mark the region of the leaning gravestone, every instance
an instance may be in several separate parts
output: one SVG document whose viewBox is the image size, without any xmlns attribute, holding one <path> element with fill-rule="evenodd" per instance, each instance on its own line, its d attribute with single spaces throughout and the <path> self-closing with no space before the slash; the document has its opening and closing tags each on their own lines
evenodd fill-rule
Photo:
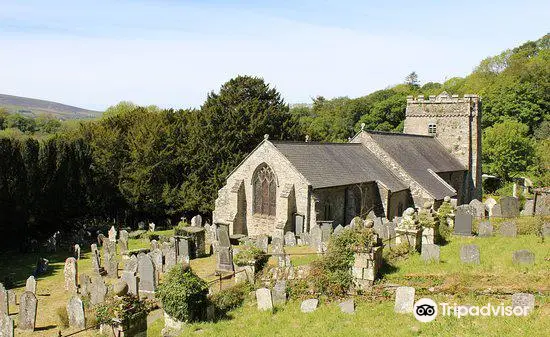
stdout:
<svg viewBox="0 0 550 337">
<path fill-rule="evenodd" d="M 463 214 L 458 214 L 455 216 L 454 233 L 456 235 L 466 236 L 470 236 L 472 233 L 472 215 L 468 213 L 461 213 Z"/>
<path fill-rule="evenodd" d="M 35 277 L 31 275 L 26 281 L 26 285 L 25 290 L 34 293 L 32 294 L 36 294 L 36 282 Z"/>
<path fill-rule="evenodd" d="M 8 292 L 5 288 L 1 282 L 0 285 L 0 318 L 5 316 L 3 315 L 9 315 L 9 296 Z"/>
<path fill-rule="evenodd" d="M 421 256 L 424 261 L 430 261 L 439 262 L 440 260 L 440 248 L 438 245 L 434 244 L 423 244 L 421 248 Z"/>
<path fill-rule="evenodd" d="M 261 288 L 256 290 L 256 297 L 258 310 L 263 311 L 269 311 L 273 310 L 273 304 L 272 299 L 271 292 L 269 289 L 265 288 Z"/>
<path fill-rule="evenodd" d="M 14 329 L 14 324 L 13 319 L 8 316 L 7 314 L 5 315 L 0 316 L 0 336 L 5 337 L 13 337 L 15 336 Z"/>
<path fill-rule="evenodd" d="M 139 296 L 139 290 L 138 292 L 139 286 L 139 279 L 140 278 L 136 277 L 136 273 L 132 271 L 128 271 L 124 270 L 122 274 L 121 279 L 127 283 L 128 287 L 128 293 L 129 293 L 135 296 Z"/>
<path fill-rule="evenodd" d="M 138 270 L 138 259 L 136 255 L 131 255 L 129 259 L 124 262 L 124 271 L 130 271 L 134 273 L 136 273 Z"/>
<path fill-rule="evenodd" d="M 108 291 L 108 289 L 103 280 L 100 276 L 97 276 L 93 278 L 90 288 L 90 303 L 94 305 L 99 304 L 104 302 Z"/>
<path fill-rule="evenodd" d="M 460 254 L 460 258 L 462 262 L 467 263 L 479 264 L 480 262 L 480 254 L 479 247 L 476 245 L 464 245 L 461 247 Z"/>
<path fill-rule="evenodd" d="M 78 267 L 76 259 L 72 257 L 68 257 L 65 262 L 64 270 L 65 290 L 71 293 L 76 293 L 78 289 Z"/>
<path fill-rule="evenodd" d="M 67 305 L 67 311 L 69 322 L 69 326 L 80 329 L 86 329 L 85 323 L 85 319 L 84 306 L 82 300 L 78 296 L 74 295 L 70 299 Z"/>
<path fill-rule="evenodd" d="M 284 237 L 284 241 L 286 246 L 296 246 L 296 237 L 294 233 L 289 231 L 289 232 L 286 233 Z"/>
<path fill-rule="evenodd" d="M 35 294 L 29 291 L 26 291 L 21 295 L 20 300 L 19 313 L 18 328 L 22 330 L 27 330 L 34 331 L 35 327 L 36 320 L 37 306 L 37 300 Z"/>
<path fill-rule="evenodd" d="M 274 306 L 277 306 L 286 304 L 287 298 L 287 284 L 285 280 L 280 280 L 275 283 L 275 284 L 272 291 L 272 301 Z"/>
<path fill-rule="evenodd" d="M 535 254 L 532 252 L 528 250 L 524 249 L 524 250 L 513 251 L 513 262 L 517 264 L 533 264 L 535 261 Z"/>
<path fill-rule="evenodd" d="M 81 274 L 79 277 L 80 283 L 80 294 L 83 296 L 88 296 L 90 295 L 91 285 L 91 280 L 90 276 L 85 274 Z"/>
<path fill-rule="evenodd" d="M 519 216 L 519 202 L 518 198 L 514 197 L 504 197 L 500 199 L 500 203 L 502 215 L 501 216 L 506 218 L 517 217 Z"/>
<path fill-rule="evenodd" d="M 481 237 L 488 237 L 492 236 L 493 232 L 493 228 L 492 224 L 488 221 L 483 221 L 479 223 L 478 228 L 478 236 Z"/>
<path fill-rule="evenodd" d="M 139 293 L 151 293 L 155 292 L 157 284 L 156 272 L 155 271 L 155 266 L 150 256 L 143 253 L 138 254 L 138 261 L 139 283 Z"/>
<path fill-rule="evenodd" d="M 300 309 L 301 309 L 301 312 L 306 313 L 314 312 L 317 308 L 319 303 L 318 299 L 309 299 L 302 301 Z"/>
<path fill-rule="evenodd" d="M 521 307 L 526 309 L 528 313 L 532 311 L 534 309 L 535 303 L 535 297 L 533 294 L 525 293 L 516 293 L 512 295 L 512 306 L 513 308 L 517 307 Z"/>
<path fill-rule="evenodd" d="M 395 298 L 394 311 L 397 313 L 412 313 L 413 309 L 415 294 L 415 288 L 402 286 L 396 289 Z"/>
<path fill-rule="evenodd" d="M 515 222 L 511 221 L 507 221 L 502 223 L 499 229 L 499 234 L 505 237 L 516 237 L 517 235 L 517 227 Z"/>
</svg>

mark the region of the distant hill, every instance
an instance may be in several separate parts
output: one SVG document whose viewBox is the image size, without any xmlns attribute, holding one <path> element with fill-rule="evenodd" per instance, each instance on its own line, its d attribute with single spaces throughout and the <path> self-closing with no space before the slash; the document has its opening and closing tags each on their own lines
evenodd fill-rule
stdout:
<svg viewBox="0 0 550 337">
<path fill-rule="evenodd" d="M 54 102 L 37 99 L 16 96 L 0 94 L 0 108 L 6 109 L 8 113 L 18 113 L 25 116 L 32 117 L 36 117 L 42 114 L 50 115 L 56 118 L 64 120 L 73 119 L 87 119 L 100 117 L 103 112 L 85 109 Z"/>
</svg>

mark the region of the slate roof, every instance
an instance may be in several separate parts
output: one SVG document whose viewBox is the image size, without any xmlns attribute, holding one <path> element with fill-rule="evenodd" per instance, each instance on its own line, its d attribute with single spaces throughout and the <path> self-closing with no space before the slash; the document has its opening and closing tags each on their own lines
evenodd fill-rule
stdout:
<svg viewBox="0 0 550 337">
<path fill-rule="evenodd" d="M 385 185 L 392 191 L 400 191 L 408 188 L 371 152 L 361 144 L 349 143 L 326 143 L 273 141 L 272 143 L 311 184 L 314 189 L 354 184 L 374 181 L 378 181 Z"/>
<path fill-rule="evenodd" d="M 430 174 L 429 169 L 437 173 L 456 171 L 464 171 L 467 169 L 435 138 L 428 136 L 372 131 L 366 131 L 378 145 L 386 152 L 415 180 L 424 188 L 437 199 L 441 199 L 447 196 L 454 196 L 456 193 L 451 190 L 431 173 Z"/>
</svg>

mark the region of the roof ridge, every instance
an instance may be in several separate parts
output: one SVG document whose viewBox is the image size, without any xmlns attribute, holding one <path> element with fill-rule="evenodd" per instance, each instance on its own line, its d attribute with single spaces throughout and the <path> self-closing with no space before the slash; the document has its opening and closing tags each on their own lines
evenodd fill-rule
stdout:
<svg viewBox="0 0 550 337">
<path fill-rule="evenodd" d="M 298 141 L 290 141 L 280 140 L 274 141 L 276 140 L 271 140 L 271 143 L 276 144 L 286 144 L 307 145 L 348 145 L 346 146 L 353 145 L 362 145 L 359 143 L 352 143 L 344 142 L 346 143 L 334 142 L 316 142 L 308 141 L 310 142 Z"/>
</svg>

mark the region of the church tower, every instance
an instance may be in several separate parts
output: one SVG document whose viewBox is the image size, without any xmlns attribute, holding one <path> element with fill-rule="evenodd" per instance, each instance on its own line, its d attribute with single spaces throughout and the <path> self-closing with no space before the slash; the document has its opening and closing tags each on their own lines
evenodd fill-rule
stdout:
<svg viewBox="0 0 550 337">
<path fill-rule="evenodd" d="M 422 95 L 414 99 L 412 95 L 407 97 L 406 118 L 404 124 L 404 133 L 434 136 L 444 146 L 463 164 L 468 171 L 463 184 L 463 195 L 462 202 L 466 203 L 473 199 L 481 199 L 482 191 L 481 142 L 481 101 L 477 95 L 464 95 L 463 99 L 456 95 L 449 96 L 445 91 L 437 96 L 430 96 L 427 101 Z"/>
</svg>

